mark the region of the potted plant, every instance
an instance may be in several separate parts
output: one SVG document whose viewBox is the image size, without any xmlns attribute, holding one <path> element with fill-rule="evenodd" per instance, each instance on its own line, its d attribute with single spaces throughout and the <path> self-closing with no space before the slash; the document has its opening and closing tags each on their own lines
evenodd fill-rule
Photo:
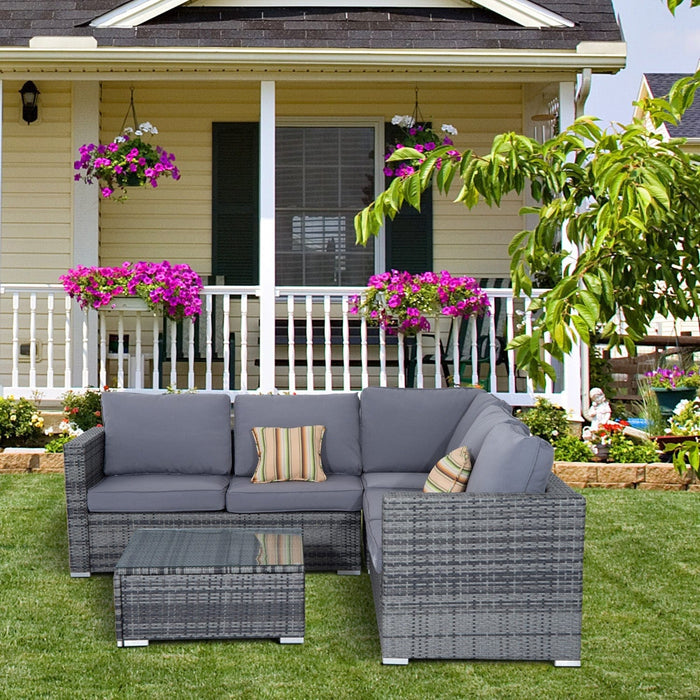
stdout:
<svg viewBox="0 0 700 700">
<path fill-rule="evenodd" d="M 685 371 L 676 366 L 670 368 L 658 368 L 645 374 L 653 391 L 656 395 L 662 413 L 671 414 L 678 403 L 683 400 L 691 400 L 697 395 L 697 391 L 700 386 L 700 375 L 696 366 Z"/>
<path fill-rule="evenodd" d="M 99 184 L 101 197 L 123 201 L 127 199 L 126 187 L 131 186 L 146 186 L 157 187 L 159 178 L 164 177 L 171 177 L 175 180 L 180 179 L 180 172 L 174 164 L 175 156 L 159 146 L 154 146 L 141 138 L 146 134 L 157 134 L 159 130 L 149 122 L 143 122 L 136 128 L 127 127 L 109 144 L 86 144 L 79 147 L 80 159 L 74 162 L 75 171 L 83 171 L 75 174 L 74 179 L 91 184 L 95 182 Z"/>
<path fill-rule="evenodd" d="M 389 334 L 402 333 L 409 336 L 431 329 L 429 318 L 440 316 L 455 317 L 466 319 L 474 315 L 482 315 L 489 310 L 489 302 L 487 296 L 472 277 L 453 277 L 445 269 L 439 273 L 429 272 L 413 275 L 405 271 L 392 270 L 369 278 L 367 290 L 362 295 L 351 298 L 350 312 L 364 316 L 370 324 L 386 329 Z"/>
<path fill-rule="evenodd" d="M 78 266 L 59 278 L 67 294 L 78 301 L 81 308 L 107 309 L 116 307 L 118 297 L 125 296 L 138 297 L 144 301 L 147 308 L 156 313 L 162 313 L 168 318 L 178 321 L 186 317 L 197 317 L 201 311 L 201 300 L 199 295 L 203 287 L 200 277 L 186 264 L 173 265 L 166 261 L 160 263 L 144 262 L 126 263 L 118 267 L 94 267 Z"/>
<path fill-rule="evenodd" d="M 426 124 L 417 122 L 415 116 L 407 115 L 394 115 L 391 123 L 401 129 L 401 136 L 397 138 L 396 142 L 388 146 L 384 159 L 387 164 L 384 168 L 385 177 L 405 177 L 414 173 L 418 163 L 424 158 L 426 154 L 440 146 L 453 144 L 451 137 L 459 132 L 450 124 L 442 124 L 439 134 Z M 457 150 L 448 152 L 449 156 L 459 158 L 460 154 Z"/>
</svg>

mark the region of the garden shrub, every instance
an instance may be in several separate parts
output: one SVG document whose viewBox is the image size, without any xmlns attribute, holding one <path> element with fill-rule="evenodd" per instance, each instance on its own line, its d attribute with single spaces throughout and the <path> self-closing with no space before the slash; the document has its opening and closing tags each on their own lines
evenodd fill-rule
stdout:
<svg viewBox="0 0 700 700">
<path fill-rule="evenodd" d="M 12 396 L 5 398 L 0 397 L 0 445 L 30 445 L 34 442 L 39 442 L 43 434 L 43 426 L 44 422 L 39 410 L 33 402 L 25 398 L 16 399 Z"/>
<path fill-rule="evenodd" d="M 557 440 L 554 444 L 555 451 L 554 456 L 555 460 L 573 462 L 590 462 L 594 460 L 595 455 L 590 445 L 578 438 L 572 435 L 565 435 Z"/>
<path fill-rule="evenodd" d="M 64 395 L 64 413 L 67 421 L 83 431 L 102 425 L 101 391 L 95 389 L 89 389 L 82 393 L 77 393 L 70 391 Z"/>
<path fill-rule="evenodd" d="M 533 435 L 540 437 L 554 445 L 561 437 L 571 435 L 567 414 L 564 408 L 555 405 L 548 400 L 540 397 L 536 401 L 533 407 L 520 410 L 516 414 L 517 418 L 527 425 Z"/>
</svg>

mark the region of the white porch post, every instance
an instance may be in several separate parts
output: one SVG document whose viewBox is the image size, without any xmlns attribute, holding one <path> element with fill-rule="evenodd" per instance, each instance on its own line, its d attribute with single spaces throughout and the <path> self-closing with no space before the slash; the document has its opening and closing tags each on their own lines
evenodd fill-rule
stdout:
<svg viewBox="0 0 700 700">
<path fill-rule="evenodd" d="M 565 358 L 564 367 L 564 383 L 563 406 L 574 420 L 582 420 L 581 410 L 582 406 L 582 374 L 584 370 L 583 355 L 583 348 L 581 344 L 573 349 L 572 353 Z M 569 126 L 575 121 L 576 99 L 574 82 L 560 82 L 559 90 L 560 128 L 563 129 Z M 562 231 L 562 245 L 566 246 L 568 242 L 566 225 Z M 571 259 L 575 259 L 578 255 L 572 248 Z"/>
<path fill-rule="evenodd" d="M 3 140 L 3 116 L 4 112 L 3 89 L 3 82 L 0 78 L 0 280 L 1 282 L 2 268 L 2 213 L 3 209 L 2 204 L 2 186 L 3 164 L 3 154 L 2 150 Z"/>
<path fill-rule="evenodd" d="M 259 249 L 260 329 L 260 390 L 266 392 L 273 391 L 275 382 L 275 237 L 275 81 L 262 81 L 260 88 L 260 142 Z"/>
<path fill-rule="evenodd" d="M 99 264 L 99 220 L 98 191 L 96 187 L 82 183 L 76 183 L 73 189 L 73 231 L 72 264 L 90 266 Z M 73 82 L 72 89 L 72 121 L 73 153 L 76 159 L 79 147 L 83 144 L 99 143 L 100 82 Z M 74 385 L 82 382 L 83 345 L 81 341 L 83 333 L 82 324 L 82 314 L 74 314 L 72 321 L 72 376 Z M 88 343 L 90 350 L 88 357 L 88 381 L 91 386 L 98 386 L 97 329 L 96 312 L 92 311 L 88 333 Z"/>
</svg>

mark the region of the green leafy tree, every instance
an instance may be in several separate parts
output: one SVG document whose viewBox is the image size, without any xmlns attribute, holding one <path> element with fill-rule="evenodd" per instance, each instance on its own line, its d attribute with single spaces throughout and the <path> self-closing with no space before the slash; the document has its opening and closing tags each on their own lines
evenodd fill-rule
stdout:
<svg viewBox="0 0 700 700">
<path fill-rule="evenodd" d="M 545 351 L 560 360 L 580 340 L 590 345 L 598 333 L 613 348 L 625 343 L 632 352 L 656 313 L 681 319 L 696 318 L 700 309 L 700 157 L 683 151 L 683 138 L 666 142 L 653 130 L 663 123 L 677 124 L 692 102 L 700 81 L 700 71 L 675 83 L 668 96 L 644 101 L 643 108 L 650 116 L 653 129 L 638 120 L 608 133 L 591 117 L 584 117 L 544 144 L 515 132 L 496 135 L 489 153 L 457 152 L 450 146 L 442 146 L 426 155 L 404 147 L 391 156 L 397 160 L 413 159 L 417 164 L 415 174 L 395 179 L 385 191 L 355 218 L 357 241 L 364 244 L 381 229 L 385 216 L 394 217 L 405 203 L 419 209 L 421 192 L 435 184 L 445 194 L 457 180 L 462 184 L 455 201 L 471 209 L 481 202 L 498 207 L 505 195 L 528 188 L 536 204 L 521 211 L 538 217 L 536 228 L 516 233 L 509 246 L 513 289 L 530 297 L 528 309 L 532 314 L 532 332 L 519 334 L 509 343 L 516 351 L 516 361 L 536 382 L 555 375 L 553 367 L 543 360 Z M 549 291 L 533 296 L 533 279 L 551 280 Z M 618 320 L 623 314 L 627 333 L 620 335 Z M 672 12 L 681 2 L 667 0 Z M 691 0 L 691 7 L 700 4 L 700 0 Z"/>
</svg>

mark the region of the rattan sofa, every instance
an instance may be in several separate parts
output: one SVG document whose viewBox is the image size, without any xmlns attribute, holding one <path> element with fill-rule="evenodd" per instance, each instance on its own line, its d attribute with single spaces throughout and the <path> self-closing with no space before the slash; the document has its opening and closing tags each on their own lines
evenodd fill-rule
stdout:
<svg viewBox="0 0 700 700">
<path fill-rule="evenodd" d="M 194 429 L 213 422 L 201 405 L 219 398 L 205 395 L 158 397 L 130 394 L 107 395 L 104 409 L 107 428 L 89 431 L 67 445 L 65 465 L 71 575 L 111 571 L 134 530 L 144 527 L 293 527 L 302 529 L 306 569 L 359 573 L 363 551 L 372 582 L 383 663 L 403 663 L 420 658 L 546 660 L 562 665 L 579 665 L 585 501 L 551 473 L 552 447 L 532 435 L 503 402 L 477 389 L 414 390 L 370 388 L 356 394 L 289 396 L 239 395 L 233 405 L 233 431 L 218 418 L 216 431 Z M 109 484 L 130 484 L 129 475 L 104 473 L 115 448 L 131 453 L 127 466 L 140 461 L 143 451 L 161 450 L 163 465 L 177 463 L 186 441 L 226 459 L 226 441 L 219 441 L 221 431 L 226 432 L 233 469 L 210 479 L 225 478 L 225 495 L 208 501 L 209 510 L 186 510 L 188 493 L 172 501 L 169 493 L 154 500 L 161 512 L 147 512 L 139 494 L 120 493 L 111 508 Z M 328 479 L 324 487 L 304 482 L 250 485 L 251 462 L 256 456 L 249 429 L 256 425 L 292 426 L 326 424 L 322 456 Z M 465 493 L 429 494 L 421 492 L 427 473 L 439 458 L 462 444 L 468 447 L 474 466 Z M 171 416 L 169 422 L 136 414 L 120 424 L 127 407 L 148 403 L 148 412 Z M 200 421 L 184 431 L 173 406 L 190 413 L 196 404 Z M 121 445 L 112 439 L 113 430 L 122 431 Z M 139 442 L 139 433 L 152 436 L 152 442 Z M 124 445 L 124 435 L 132 435 L 135 444 Z M 166 510 L 170 502 L 176 502 L 180 511 Z"/>
</svg>

